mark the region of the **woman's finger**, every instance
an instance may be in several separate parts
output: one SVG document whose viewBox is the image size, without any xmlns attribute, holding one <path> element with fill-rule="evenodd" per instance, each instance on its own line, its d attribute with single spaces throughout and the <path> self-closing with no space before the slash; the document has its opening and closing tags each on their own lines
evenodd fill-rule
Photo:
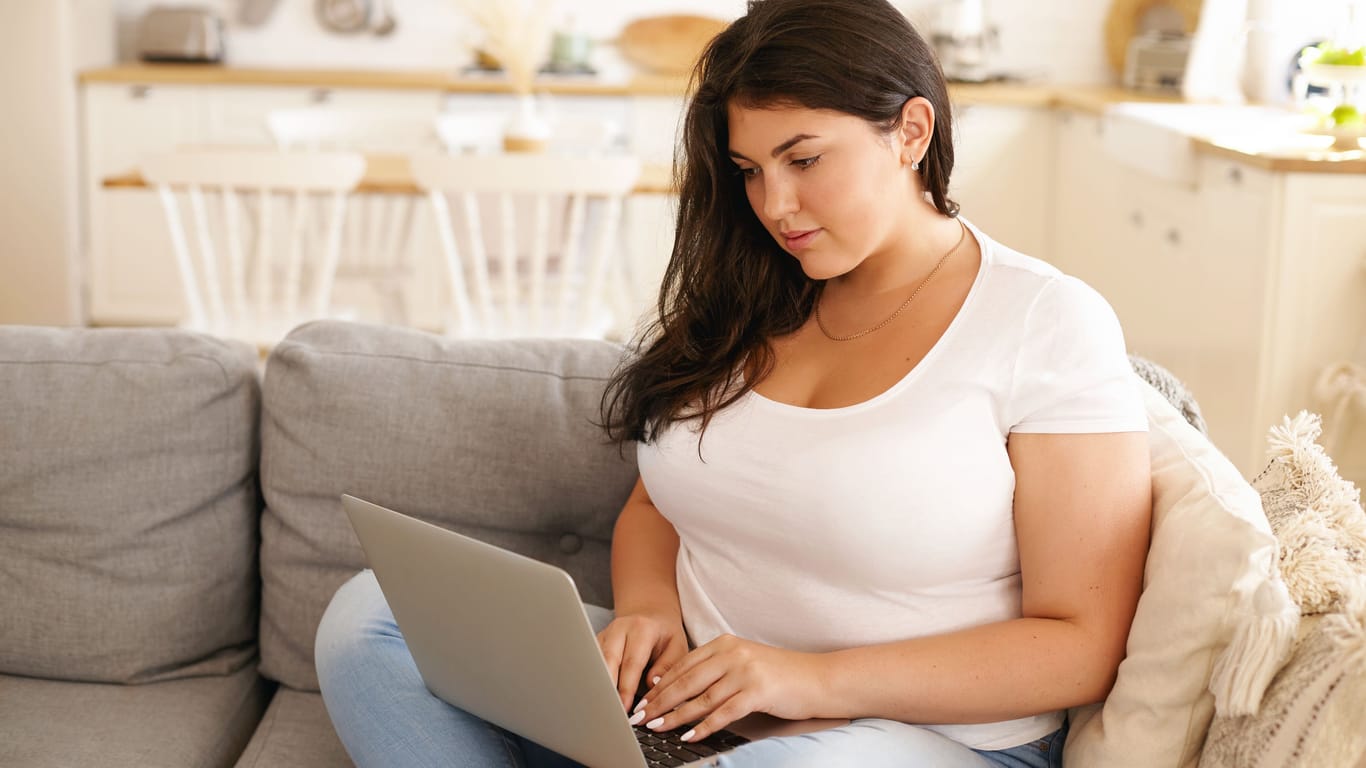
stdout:
<svg viewBox="0 0 1366 768">
<path fill-rule="evenodd" d="M 735 680 L 733 675 L 722 675 L 716 682 L 706 688 L 694 697 L 687 700 L 673 709 L 646 721 L 645 727 L 657 731 L 672 731 L 686 728 L 690 724 L 698 723 L 713 715 L 741 692 L 741 687 Z"/>
<path fill-rule="evenodd" d="M 748 703 L 748 697 L 742 692 L 732 696 L 724 702 L 694 726 L 680 736 L 681 740 L 692 743 L 700 741 L 725 728 L 754 711 L 754 707 Z"/>
<path fill-rule="evenodd" d="M 689 721 L 669 716 L 675 709 L 695 698 L 702 696 L 725 675 L 727 668 L 723 661 L 715 658 L 709 653 L 698 659 L 699 649 L 684 657 L 676 667 L 663 677 L 661 683 L 652 688 L 637 706 L 632 717 L 632 725 L 643 723 L 653 730 L 668 729 Z M 670 725 L 662 726 L 655 722 L 661 718 Z M 712 704 L 719 704 L 721 700 L 715 700 Z"/>
<path fill-rule="evenodd" d="M 644 669 L 650 660 L 650 655 L 656 643 L 638 632 L 628 636 L 623 653 L 619 674 L 615 683 L 623 704 L 623 709 L 629 712 Z"/>
<path fill-rule="evenodd" d="M 652 688 L 660 683 L 662 679 L 688 652 L 686 638 L 680 634 L 667 636 L 652 665 L 646 674 L 646 679 L 650 688 Z"/>
<path fill-rule="evenodd" d="M 621 661 L 623 654 L 626 637 L 625 633 L 613 625 L 610 625 L 597 635 L 598 643 L 611 676 L 614 687 L 617 685 Z"/>
</svg>

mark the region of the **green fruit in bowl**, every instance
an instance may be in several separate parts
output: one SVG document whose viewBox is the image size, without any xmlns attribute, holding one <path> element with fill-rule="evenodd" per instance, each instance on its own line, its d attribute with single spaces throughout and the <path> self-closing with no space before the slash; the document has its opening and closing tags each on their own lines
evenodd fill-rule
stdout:
<svg viewBox="0 0 1366 768">
<path fill-rule="evenodd" d="M 1327 65 L 1334 66 L 1366 66 L 1366 48 L 1349 49 L 1335 46 L 1326 43 L 1318 46 L 1306 47 L 1301 53 L 1301 64 Z"/>
<path fill-rule="evenodd" d="M 1354 105 L 1348 104 L 1343 104 L 1335 108 L 1331 113 L 1331 117 L 1335 126 L 1339 128 L 1358 128 L 1366 126 L 1366 118 Z"/>
</svg>

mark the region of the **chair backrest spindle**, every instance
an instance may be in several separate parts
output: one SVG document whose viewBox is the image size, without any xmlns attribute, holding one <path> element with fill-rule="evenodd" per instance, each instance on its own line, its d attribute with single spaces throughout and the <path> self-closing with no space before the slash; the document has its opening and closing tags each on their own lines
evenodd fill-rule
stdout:
<svg viewBox="0 0 1366 768">
<path fill-rule="evenodd" d="M 612 316 L 622 303 L 606 298 L 608 279 L 622 268 L 617 250 L 623 198 L 635 187 L 641 164 L 635 157 L 619 155 L 588 157 L 544 154 L 418 155 L 412 158 L 413 178 L 433 203 L 456 313 L 447 332 L 468 336 L 560 336 L 607 337 L 631 326 L 630 319 Z M 463 223 L 470 248 L 458 248 L 461 235 L 448 211 L 447 195 L 457 195 L 464 201 Z M 492 202 L 491 219 L 480 209 L 480 200 Z M 491 267 L 499 270 L 496 289 L 489 275 Z M 583 252 L 584 241 L 592 242 L 586 259 Z M 478 306 L 478 313 L 467 312 L 468 306 Z"/>
<path fill-rule="evenodd" d="M 365 158 L 355 153 L 294 154 L 259 150 L 207 150 L 175 152 L 148 158 L 140 165 L 143 178 L 157 190 L 165 211 L 187 310 L 187 327 L 247 339 L 266 349 L 301 321 L 326 316 L 337 259 L 346 198 L 364 175 Z M 325 217 L 329 236 L 320 242 L 310 241 L 310 201 L 324 195 L 331 211 Z M 186 196 L 195 237 L 189 237 L 186 219 L 176 195 Z M 221 198 L 214 206 L 205 199 L 205 189 Z M 277 249 L 284 256 L 284 264 L 276 264 Z M 283 249 L 274 247 L 283 234 Z M 250 242 L 251 262 L 244 257 Z M 274 199 L 277 194 L 284 198 L 279 206 Z"/>
</svg>

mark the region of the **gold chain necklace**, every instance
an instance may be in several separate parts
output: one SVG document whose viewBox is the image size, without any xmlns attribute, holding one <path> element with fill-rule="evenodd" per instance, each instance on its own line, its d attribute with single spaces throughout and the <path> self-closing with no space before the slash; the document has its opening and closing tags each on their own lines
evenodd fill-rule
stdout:
<svg viewBox="0 0 1366 768">
<path fill-rule="evenodd" d="M 924 287 L 935 275 L 947 260 L 951 256 L 961 247 L 967 236 L 966 226 L 959 220 L 962 231 L 957 242 L 939 261 L 931 271 L 919 284 L 907 299 L 889 316 L 876 325 L 860 332 L 845 336 L 833 336 L 823 323 L 820 311 L 820 303 L 819 296 L 816 302 L 814 311 L 817 324 L 822 333 L 829 339 L 833 341 L 851 341 L 872 333 L 888 325 L 908 307 Z"/>
</svg>

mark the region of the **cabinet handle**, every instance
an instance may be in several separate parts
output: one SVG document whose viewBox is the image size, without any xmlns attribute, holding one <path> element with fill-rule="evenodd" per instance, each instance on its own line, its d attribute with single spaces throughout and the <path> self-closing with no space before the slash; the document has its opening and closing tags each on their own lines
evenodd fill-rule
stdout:
<svg viewBox="0 0 1366 768">
<path fill-rule="evenodd" d="M 1174 228 L 1168 230 L 1165 236 L 1165 238 L 1170 245 L 1175 246 L 1179 246 L 1181 241 L 1180 231 Z"/>
<path fill-rule="evenodd" d="M 1229 182 L 1235 185 L 1240 185 L 1243 180 L 1243 172 L 1241 168 L 1235 166 L 1230 167 L 1227 175 Z"/>
<path fill-rule="evenodd" d="M 1130 218 L 1131 223 L 1137 228 L 1141 228 L 1144 223 L 1144 218 L 1141 211 L 1136 210 L 1131 213 Z"/>
<path fill-rule="evenodd" d="M 129 92 L 130 98 L 136 100 L 144 100 L 150 95 L 151 91 L 150 86 L 144 85 L 135 85 L 130 87 Z"/>
<path fill-rule="evenodd" d="M 321 88 L 310 91 L 310 101 L 315 104 L 323 104 L 328 103 L 331 99 L 333 94 L 331 89 Z"/>
</svg>

